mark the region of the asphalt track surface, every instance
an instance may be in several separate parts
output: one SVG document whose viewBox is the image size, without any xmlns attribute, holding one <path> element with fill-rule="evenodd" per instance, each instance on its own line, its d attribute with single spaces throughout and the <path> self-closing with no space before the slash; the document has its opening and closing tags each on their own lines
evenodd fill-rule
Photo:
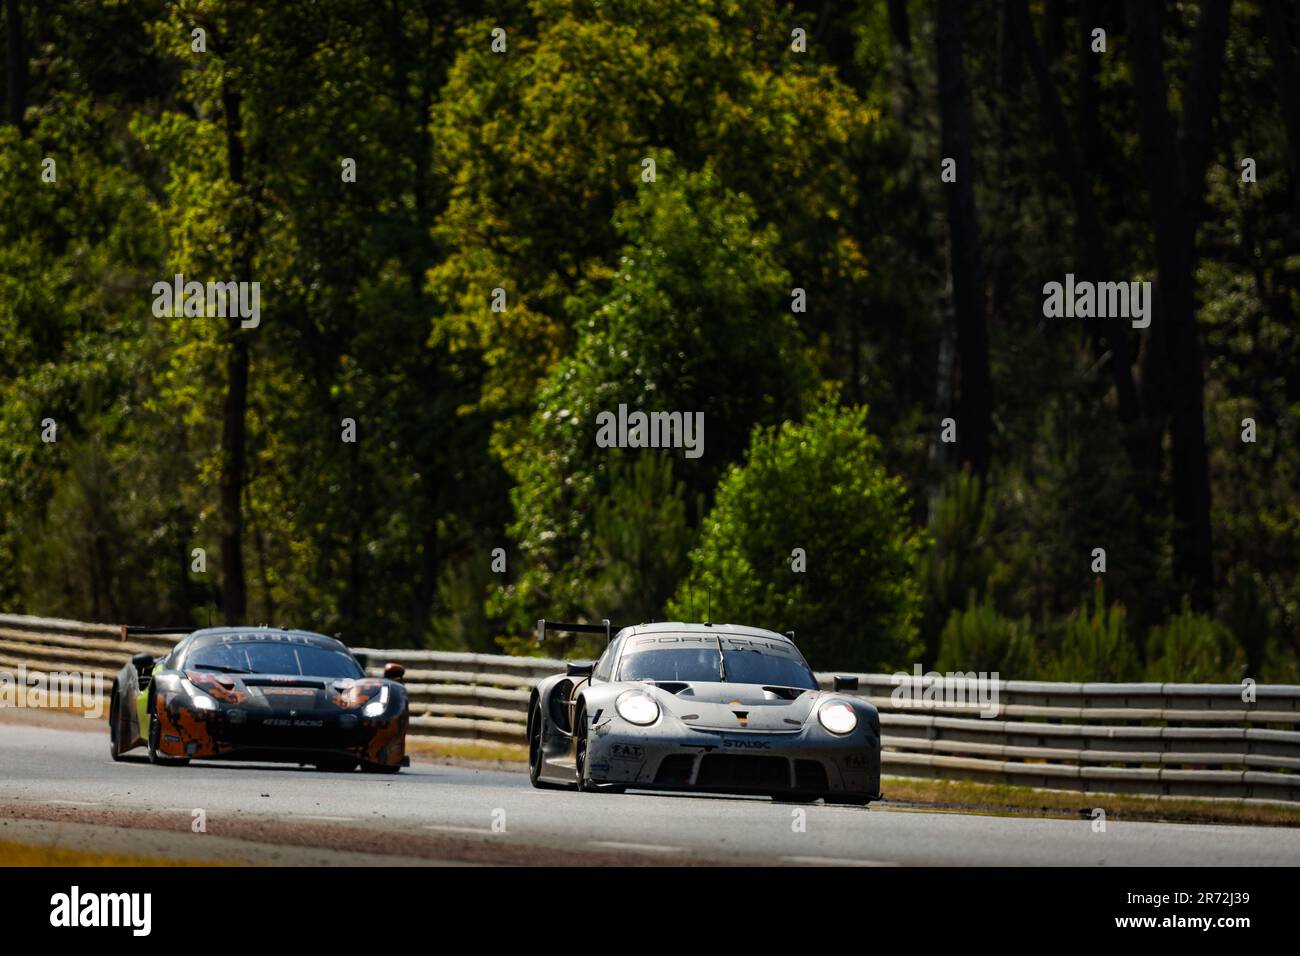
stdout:
<svg viewBox="0 0 1300 956">
<path fill-rule="evenodd" d="M 531 789 L 524 773 L 417 762 L 397 776 L 337 774 L 273 765 L 195 763 L 183 768 L 154 767 L 142 759 L 116 763 L 109 758 L 106 732 L 98 721 L 93 731 L 0 720 L 0 841 L 69 846 L 116 853 L 124 848 L 165 857 L 245 863 L 374 863 L 899 865 L 1248 866 L 1300 864 L 1300 829 L 1110 821 L 1104 833 L 1095 832 L 1091 821 L 925 811 L 874 804 L 869 808 L 797 806 L 762 799 L 630 793 L 614 795 Z M 203 810 L 207 832 L 193 833 L 194 811 Z"/>
</svg>

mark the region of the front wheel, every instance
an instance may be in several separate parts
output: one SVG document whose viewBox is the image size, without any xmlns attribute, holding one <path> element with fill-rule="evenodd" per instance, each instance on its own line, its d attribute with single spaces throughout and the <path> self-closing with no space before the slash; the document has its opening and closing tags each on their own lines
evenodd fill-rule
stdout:
<svg viewBox="0 0 1300 956">
<path fill-rule="evenodd" d="M 365 762 L 361 764 L 362 773 L 389 774 L 397 774 L 401 769 L 401 764 L 380 764 Z"/>
<path fill-rule="evenodd" d="M 592 792 L 596 787 L 586 776 L 586 763 L 588 743 L 588 724 L 585 712 L 585 707 L 581 707 L 577 712 L 575 720 L 575 764 L 577 788 L 580 792 Z"/>
<path fill-rule="evenodd" d="M 838 794 L 833 796 L 829 795 L 824 798 L 827 805 L 836 805 L 865 807 L 871 802 L 872 797 L 861 795 L 850 795 Z"/>
<path fill-rule="evenodd" d="M 623 793 L 627 789 L 625 785 L 597 784 L 587 776 L 586 770 L 588 743 L 588 723 L 586 717 L 585 710 L 579 710 L 576 721 L 575 736 L 575 763 L 578 791 L 590 793 L 597 792 L 611 794 Z"/>
<path fill-rule="evenodd" d="M 318 771 L 333 773 L 349 773 L 353 771 L 357 768 L 358 762 L 353 759 L 341 758 L 339 759 L 329 759 L 316 762 L 315 766 Z"/>
<path fill-rule="evenodd" d="M 529 782 L 536 789 L 563 789 L 559 785 L 546 781 L 541 778 L 544 762 L 542 713 L 539 701 L 534 701 L 528 724 L 529 748 Z"/>
<path fill-rule="evenodd" d="M 114 685 L 110 706 L 109 722 L 110 740 L 110 753 L 113 761 L 122 761 L 123 751 L 121 742 L 123 738 L 122 732 L 118 689 Z"/>
<path fill-rule="evenodd" d="M 156 713 L 151 713 L 150 718 L 148 749 L 150 762 L 156 765 L 165 766 L 184 766 L 189 764 L 189 758 L 177 758 L 162 754 L 159 748 L 161 736 L 161 725 Z"/>
</svg>

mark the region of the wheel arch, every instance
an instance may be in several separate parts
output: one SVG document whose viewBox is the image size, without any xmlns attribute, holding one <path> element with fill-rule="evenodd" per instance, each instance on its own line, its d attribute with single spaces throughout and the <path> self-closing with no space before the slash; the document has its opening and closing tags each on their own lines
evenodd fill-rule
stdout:
<svg viewBox="0 0 1300 956">
<path fill-rule="evenodd" d="M 537 687 L 535 685 L 530 691 L 527 707 L 526 728 L 526 734 L 529 740 L 531 740 L 534 727 L 533 724 L 535 711 L 543 724 L 544 729 L 545 714 L 540 706 L 540 695 Z"/>
</svg>

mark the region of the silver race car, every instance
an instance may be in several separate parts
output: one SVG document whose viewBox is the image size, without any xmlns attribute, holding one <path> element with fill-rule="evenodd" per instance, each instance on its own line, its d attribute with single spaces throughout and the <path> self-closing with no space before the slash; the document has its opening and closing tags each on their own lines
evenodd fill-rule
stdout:
<svg viewBox="0 0 1300 956">
<path fill-rule="evenodd" d="M 879 798 L 881 747 L 879 715 L 872 703 L 841 692 L 858 689 L 856 677 L 836 677 L 832 692 L 823 691 L 790 637 L 758 628 L 717 624 L 655 623 L 626 627 L 611 636 L 609 625 L 547 623 L 537 622 L 540 641 L 551 631 L 607 634 L 608 646 L 596 662 L 569 662 L 566 672 L 543 679 L 531 694 L 528 723 L 531 783 L 539 788 L 563 786 L 618 793 L 628 788 L 769 795 L 784 800 L 860 804 Z"/>
</svg>

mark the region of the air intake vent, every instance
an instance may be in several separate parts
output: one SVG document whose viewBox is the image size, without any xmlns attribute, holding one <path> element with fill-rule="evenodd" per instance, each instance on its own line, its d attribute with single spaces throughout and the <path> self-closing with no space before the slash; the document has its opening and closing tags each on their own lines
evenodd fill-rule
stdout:
<svg viewBox="0 0 1300 956">
<path fill-rule="evenodd" d="M 656 772 L 655 784 L 661 786 L 685 786 L 689 784 L 695 758 L 692 754 L 674 754 L 664 758 Z"/>
<path fill-rule="evenodd" d="M 710 754 L 703 756 L 697 782 L 699 787 L 708 787 L 768 790 L 789 790 L 791 781 L 789 760 L 777 757 L 760 757 L 720 754 Z"/>
<path fill-rule="evenodd" d="M 795 760 L 796 789 L 804 791 L 824 792 L 828 790 L 828 780 L 824 766 L 816 760 Z"/>
</svg>

